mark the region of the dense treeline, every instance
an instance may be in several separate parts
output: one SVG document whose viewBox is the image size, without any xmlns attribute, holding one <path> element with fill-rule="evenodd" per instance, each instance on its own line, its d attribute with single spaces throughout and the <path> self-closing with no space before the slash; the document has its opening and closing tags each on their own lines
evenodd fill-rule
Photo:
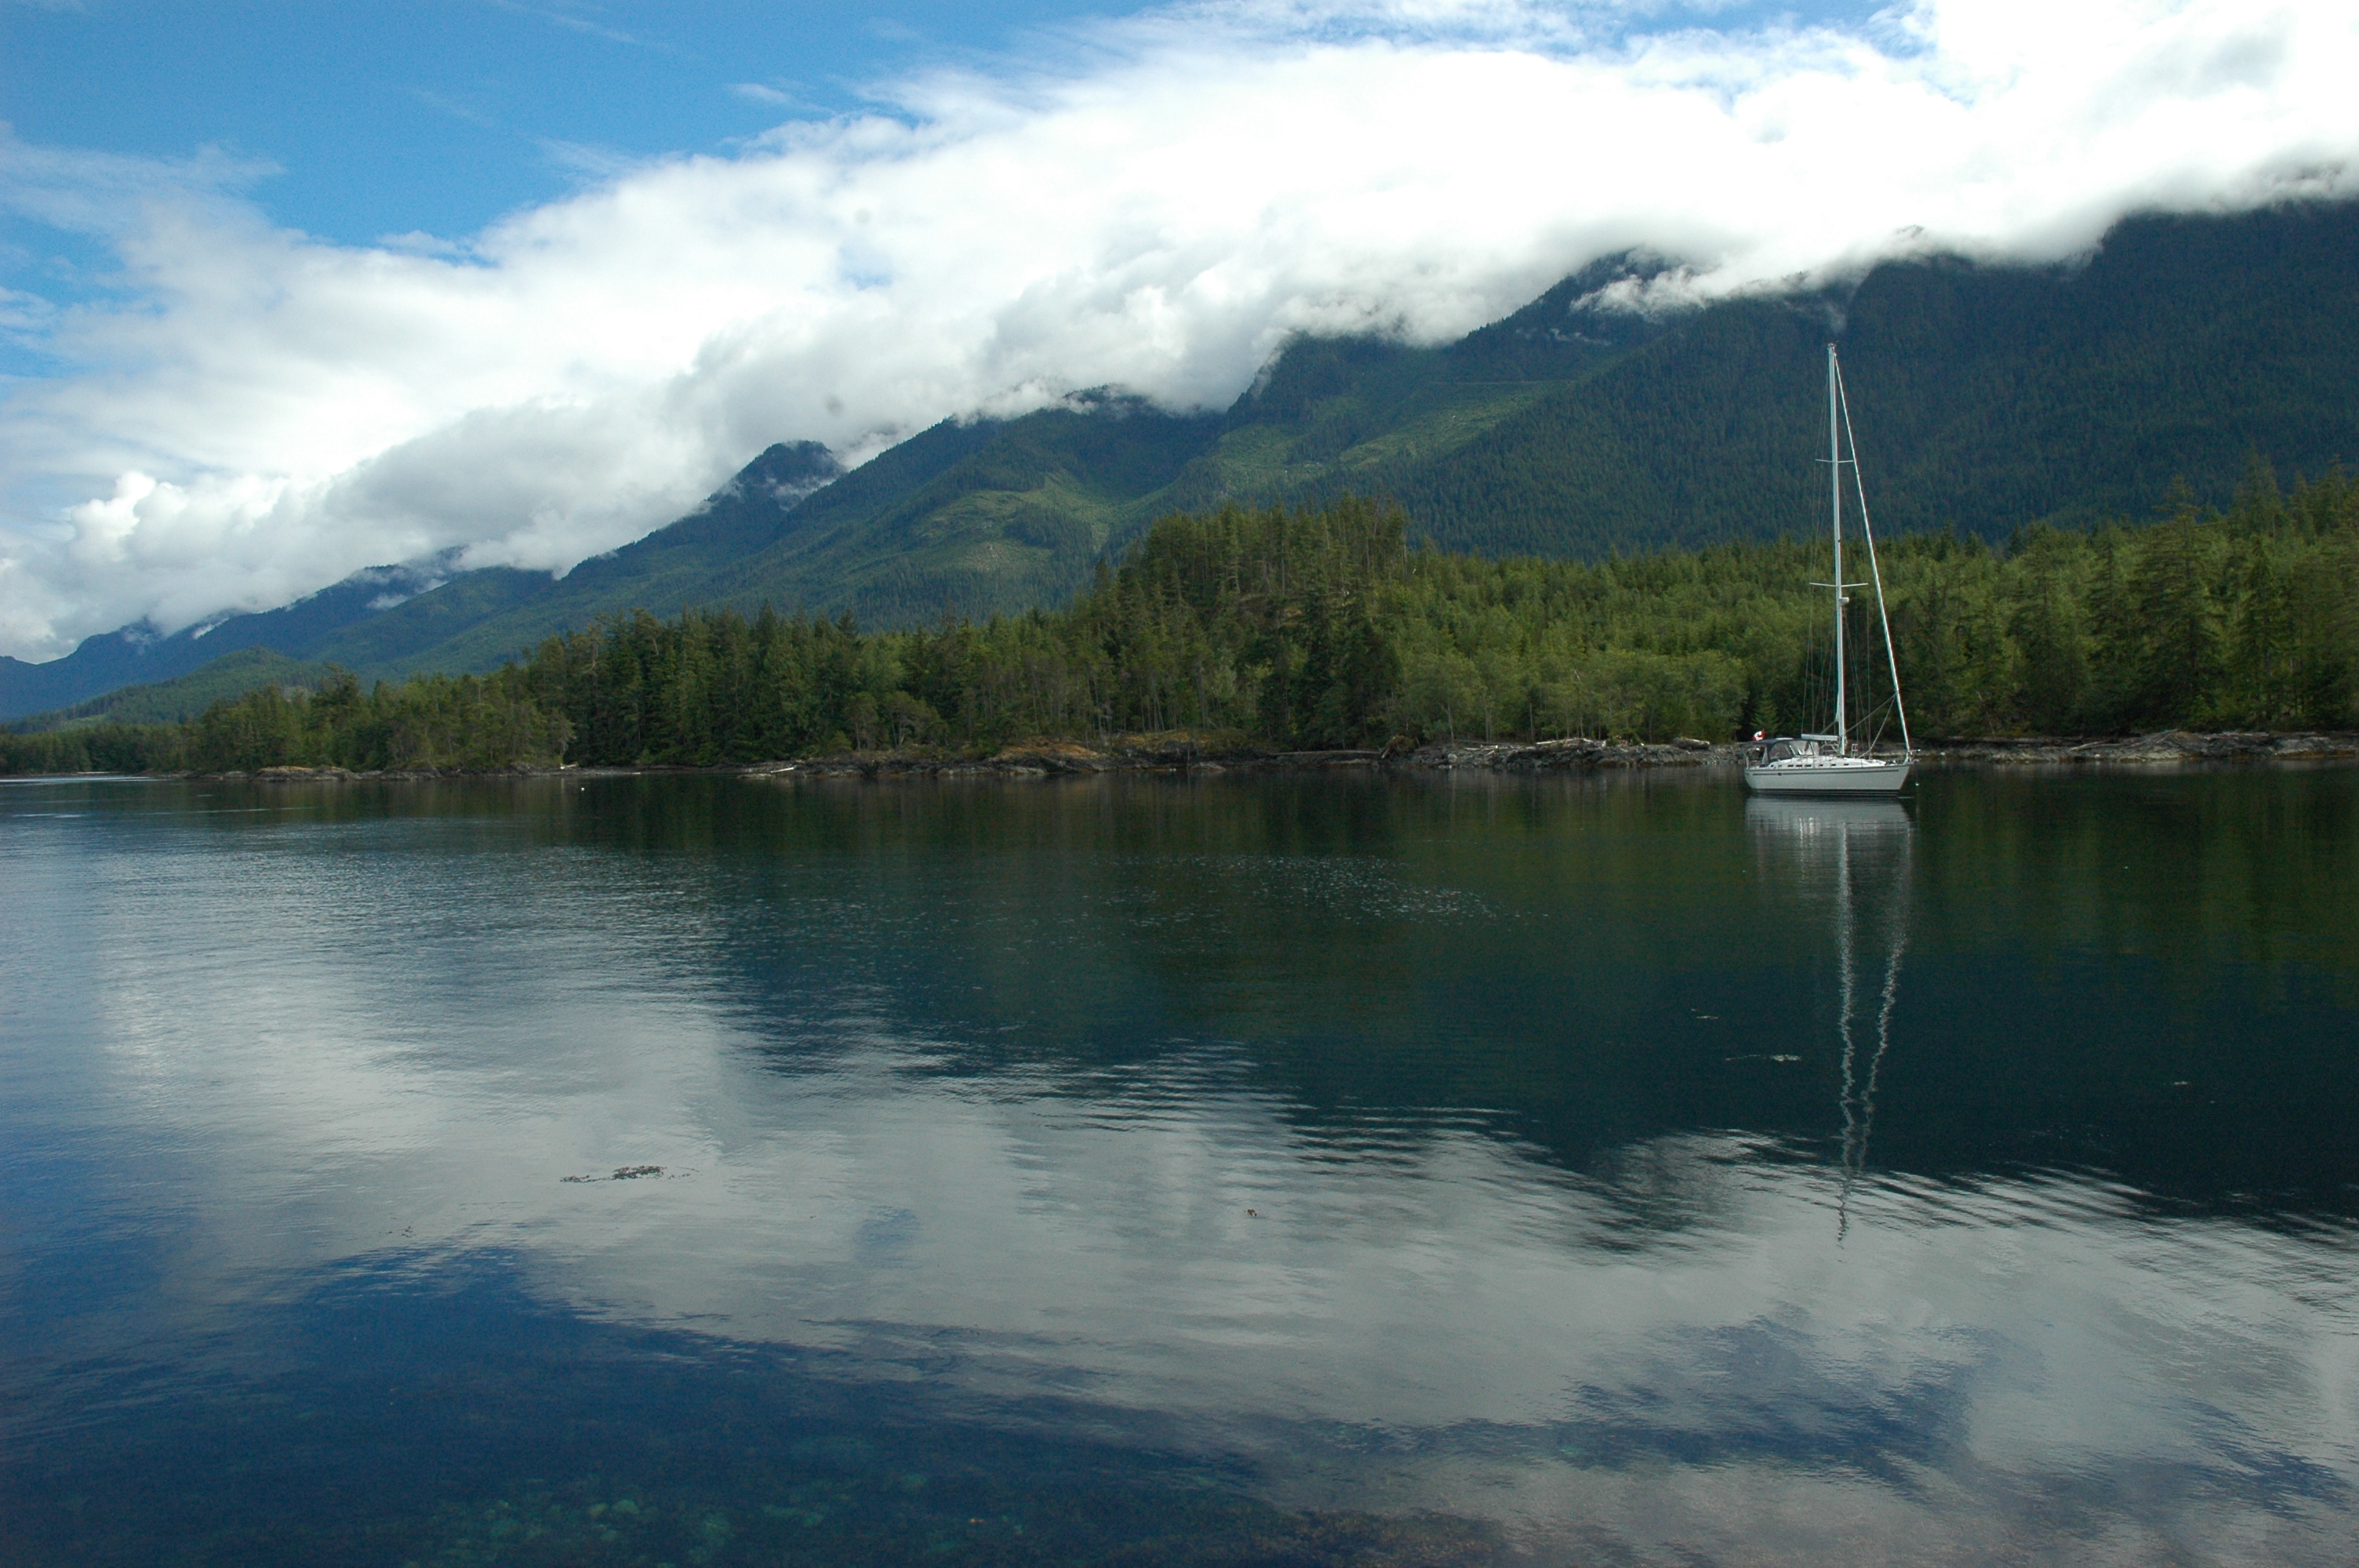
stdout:
<svg viewBox="0 0 2359 1568">
<path fill-rule="evenodd" d="M 1497 561 L 1409 549 L 1399 514 L 1352 500 L 1318 512 L 1235 510 L 1166 519 L 1067 610 L 864 634 L 847 618 L 690 612 L 668 622 L 639 613 L 547 641 L 526 660 L 486 678 L 428 676 L 365 694 L 346 676 L 305 697 L 271 686 L 185 725 L 0 738 L 0 762 L 15 772 L 71 768 L 484 767 L 538 761 L 705 765 L 851 750 L 919 748 L 984 752 L 1020 739 L 1190 729 L 1293 750 L 1445 738 L 1710 736 L 1821 727 L 1831 674 L 1823 542 L 1792 539 L 1603 562 Z M 2359 485 L 2336 473 L 2285 494 L 2257 460 L 2231 507 L 2206 513 L 2183 495 L 2163 522 L 2082 532 L 2026 528 L 2003 549 L 1946 533 L 1887 542 L 1881 561 L 1903 687 L 1916 735 L 2103 733 L 2160 728 L 2334 728 L 2359 725 Z M 1864 659 L 1851 673 L 1872 722 L 1890 724 L 1890 677 Z M 1872 647 L 1873 596 L 1854 594 L 1851 644 Z"/>
<path fill-rule="evenodd" d="M 1069 610 L 869 636 L 826 619 L 689 614 L 668 623 L 642 615 L 545 643 L 525 667 L 536 697 L 571 720 L 576 761 L 699 763 L 902 745 L 985 751 L 1016 739 L 1188 728 L 1303 749 L 1459 737 L 1725 735 L 1822 726 L 1830 669 L 1822 542 L 1740 544 L 1599 564 L 1489 560 L 1407 549 L 1399 515 L 1352 501 L 1318 513 L 1228 511 L 1168 519 Z M 2285 495 L 2257 464 L 2232 508 L 2206 514 L 2184 501 L 2160 524 L 2073 532 L 2027 528 L 2003 551 L 1952 535 L 1913 535 L 1886 546 L 1882 560 L 1903 685 L 1919 735 L 2101 733 L 2168 727 L 2288 729 L 2359 724 L 2359 486 L 2336 474 Z M 1861 663 L 1852 676 L 1888 715 L 1889 678 Z M 1852 644 L 1870 647 L 1871 596 L 1854 594 Z"/>
<path fill-rule="evenodd" d="M 477 769 L 559 762 L 571 734 L 565 717 L 533 701 L 520 670 L 512 667 L 485 677 L 428 676 L 364 692 L 353 676 L 338 671 L 313 691 L 266 685 L 236 698 L 216 702 L 199 718 L 183 724 L 101 725 L 0 736 L 0 771 L 15 773 L 75 772 L 255 771 L 279 766 L 307 767 Z"/>
</svg>

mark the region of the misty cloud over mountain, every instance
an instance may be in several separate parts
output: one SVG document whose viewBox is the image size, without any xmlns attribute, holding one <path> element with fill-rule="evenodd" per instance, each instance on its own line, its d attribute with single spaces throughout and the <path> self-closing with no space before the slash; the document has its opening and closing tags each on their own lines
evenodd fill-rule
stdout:
<svg viewBox="0 0 2359 1568">
<path fill-rule="evenodd" d="M 2264 12 L 2244 4 L 1929 4 L 1886 10 L 1864 27 L 1660 28 L 1647 14 L 1440 1 L 1386 8 L 1246 4 L 1175 8 L 1068 35 L 1041 64 L 891 83 L 873 115 L 783 125 L 729 157 L 684 157 L 636 166 L 473 235 L 338 246 L 270 226 L 248 195 L 265 172 L 212 154 L 169 165 L 0 141 L 0 204 L 103 245 L 119 267 L 109 290 L 71 300 L 0 295 L 0 326 L 57 367 L 5 388 L 0 439 L 0 651 L 37 658 L 144 615 L 164 629 L 285 602 L 371 564 L 432 557 L 560 571 L 680 514 L 773 440 L 814 438 L 853 463 L 946 416 L 1018 412 L 1110 384 L 1176 409 L 1227 405 L 1290 333 L 1379 331 L 1432 343 L 1501 316 L 1595 257 L 1641 246 L 1686 262 L 1654 305 L 1859 270 L 1878 256 L 1951 248 L 1982 258 L 2056 259 L 2086 248 L 2125 211 L 2225 209 L 2353 190 L 2359 15 L 2323 5 Z"/>
</svg>

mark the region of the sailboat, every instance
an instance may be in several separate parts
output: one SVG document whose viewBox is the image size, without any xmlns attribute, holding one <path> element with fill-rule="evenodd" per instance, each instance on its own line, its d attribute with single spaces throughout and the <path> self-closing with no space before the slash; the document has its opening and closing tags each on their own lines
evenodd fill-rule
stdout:
<svg viewBox="0 0 2359 1568">
<path fill-rule="evenodd" d="M 1832 581 L 1815 585 L 1832 589 L 1834 633 L 1833 713 L 1831 731 L 1757 740 L 1747 751 L 1743 778 L 1750 790 L 1766 795 L 1892 795 L 1906 784 L 1914 762 L 1872 533 L 1835 345 L 1827 348 L 1832 555 Z M 1893 708 L 1901 731 L 1902 755 L 1897 758 L 1874 755 L 1874 737 L 1856 742 L 1846 687 L 1845 613 L 1849 590 L 1871 584 L 1843 582 L 1843 489 L 1841 476 L 1847 466 L 1852 471 L 1887 663 L 1893 678 Z"/>
</svg>

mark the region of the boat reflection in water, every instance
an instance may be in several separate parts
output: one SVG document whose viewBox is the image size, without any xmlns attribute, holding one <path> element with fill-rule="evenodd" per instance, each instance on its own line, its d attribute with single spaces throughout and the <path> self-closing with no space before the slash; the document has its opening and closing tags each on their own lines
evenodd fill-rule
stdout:
<svg viewBox="0 0 2359 1568">
<path fill-rule="evenodd" d="M 1865 1168 L 1881 1074 L 1890 1048 L 1901 966 L 1908 947 L 1915 825 L 1905 806 L 1889 799 L 1799 798 L 1754 795 L 1746 803 L 1746 824 L 1757 863 L 1774 886 L 1788 890 L 1799 906 L 1822 908 L 1833 929 L 1837 997 L 1835 1027 L 1840 1047 L 1843 1178 L 1838 1199 L 1838 1234 L 1848 1231 L 1852 1189 Z"/>
</svg>

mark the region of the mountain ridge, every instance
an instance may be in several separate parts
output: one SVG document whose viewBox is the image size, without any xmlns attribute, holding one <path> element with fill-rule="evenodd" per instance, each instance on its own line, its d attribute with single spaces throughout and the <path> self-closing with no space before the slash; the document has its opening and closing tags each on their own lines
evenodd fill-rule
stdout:
<svg viewBox="0 0 2359 1568">
<path fill-rule="evenodd" d="M 1370 337 L 1291 340 L 1227 410 L 1176 413 L 1103 390 L 1013 418 L 940 421 L 847 472 L 816 442 L 774 444 L 691 514 L 558 578 L 510 568 L 378 568 L 290 606 L 162 639 L 125 627 L 47 665 L 0 662 L 0 718 L 71 705 L 117 686 L 168 678 L 234 647 L 259 646 L 374 675 L 489 667 L 554 632 L 640 607 L 665 615 L 690 604 L 774 604 L 889 625 L 1061 601 L 1159 515 L 1229 503 L 1317 505 L 1351 492 L 1397 500 L 1419 538 L 1479 554 L 1585 557 L 1791 532 L 1816 517 L 1824 342 L 1842 344 L 1876 517 L 1894 533 L 1951 526 L 1996 541 L 2023 524 L 2150 514 L 2176 479 L 2223 500 L 2257 454 L 2311 475 L 2359 449 L 2359 203 L 2296 204 L 2234 215 L 2126 219 L 2080 263 L 2011 267 L 1938 255 L 1883 263 L 1838 287 L 1746 296 L 1650 315 L 1614 302 L 1671 264 L 1637 252 L 1591 264 L 1500 320 L 1430 348 Z"/>
</svg>

